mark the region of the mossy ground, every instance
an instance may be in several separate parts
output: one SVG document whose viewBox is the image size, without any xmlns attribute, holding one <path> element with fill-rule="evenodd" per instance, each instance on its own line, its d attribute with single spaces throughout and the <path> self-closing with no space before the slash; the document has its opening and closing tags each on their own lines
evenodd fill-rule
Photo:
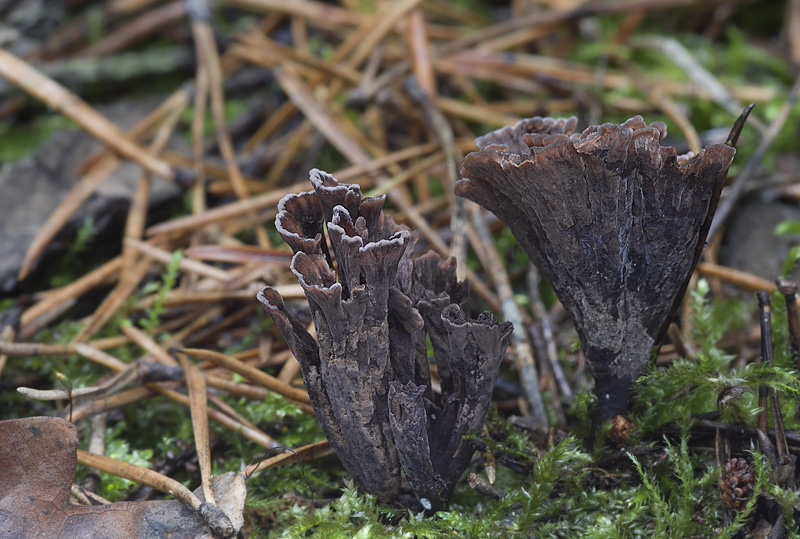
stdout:
<svg viewBox="0 0 800 539">
<path fill-rule="evenodd" d="M 796 404 L 800 386 L 790 346 L 782 296 L 773 296 L 774 367 L 750 362 L 758 347 L 743 337 L 757 322 L 756 298 L 735 293 L 714 295 L 702 279 L 690 293 L 692 310 L 689 339 L 697 349 L 697 362 L 674 357 L 666 366 L 653 366 L 636 385 L 636 396 L 629 419 L 635 427 L 622 448 L 612 446 L 602 428 L 590 439 L 592 398 L 583 378 L 567 411 L 567 423 L 548 438 L 513 425 L 502 412 L 492 411 L 489 422 L 490 439 L 481 440 L 499 462 L 496 485 L 507 493 L 501 500 L 487 499 L 461 482 L 447 511 L 428 516 L 381 502 L 355 488 L 335 456 L 263 471 L 249 478 L 245 535 L 252 537 L 315 537 L 500 538 L 511 537 L 616 538 L 741 537 L 770 503 L 784 513 L 790 531 L 798 528 L 799 491 L 776 485 L 754 439 L 732 437 L 732 452 L 750 462 L 756 478 L 749 502 L 737 514 L 725 509 L 718 487 L 720 468 L 715 461 L 713 432 L 699 427 L 699 419 L 713 416 L 723 423 L 754 426 L 759 412 L 756 389 L 760 384 L 775 389 L 781 399 L 784 428 L 800 429 Z M 753 84 L 774 91 L 774 99 L 759 105 L 759 115 L 767 124 L 777 116 L 796 69 L 762 44 L 777 35 L 787 3 L 762 1 L 737 10 L 733 19 L 718 32 L 703 32 L 686 9 L 648 17 L 635 33 L 640 37 L 656 35 L 678 40 L 707 69 L 729 87 Z M 185 408 L 158 396 L 141 405 L 131 405 L 108 416 L 107 455 L 148 466 L 171 464 L 175 477 L 193 488 L 198 484 L 190 420 Z M 609 42 L 619 29 L 621 16 L 597 16 L 574 35 L 574 42 L 562 59 L 600 70 L 610 62 L 630 61 L 647 76 L 686 83 L 687 75 L 664 54 L 647 48 Z M 236 411 L 290 448 L 324 438 L 314 419 L 278 395 L 259 402 L 222 396 Z M 105 375 L 105 370 L 77 356 L 26 358 L 24 364 L 11 360 L 3 372 L 2 382 L 46 388 L 89 385 Z M 98 337 L 119 335 L 121 325 L 133 323 L 152 333 L 165 315 L 163 296 L 180 283 L 175 263 L 167 264 L 162 275 L 137 290 Z M 35 107 L 18 125 L 0 122 L 0 160 L 14 160 L 27 156 L 56 128 L 73 125 Z M 595 109 L 568 111 L 596 121 L 622 121 L 633 114 L 619 103 L 646 101 L 641 89 L 632 84 L 610 90 L 599 86 L 581 89 Z M 261 455 L 264 449 L 212 424 L 212 453 L 215 473 L 240 469 Z M 91 223 L 86 223 L 65 256 L 42 280 L 41 290 L 69 283 L 92 266 Z M 507 229 L 496 233 L 496 246 L 512 279 L 515 297 L 527 309 L 526 262 Z M 687 98 L 680 104 L 697 132 L 730 126 L 733 116 L 711 100 Z M 69 403 L 51 405 L 30 402 L 5 385 L 0 393 L 0 419 L 52 413 Z M 31 339 L 41 343 L 67 343 L 77 334 L 85 308 L 78 306 Z M 780 153 L 796 155 L 800 108 L 794 107 L 763 162 L 768 172 Z M 232 353 L 253 344 L 261 332 L 274 328 L 260 312 L 246 319 L 245 329 L 227 340 L 223 352 Z M 135 490 L 131 482 L 104 474 L 100 494 L 112 501 L 128 499 Z M 730 176 L 742 170 L 761 138 L 754 129 L 745 129 Z M 347 163 L 326 143 L 312 165 L 333 171 Z M 508 89 L 480 80 L 474 87 L 486 100 L 504 99 Z M 567 373 L 580 367 L 572 359 L 578 344 L 568 338 L 559 351 Z M 313 35 L 308 48 L 325 58 L 332 46 L 323 37 Z M 109 352 L 127 363 L 141 354 L 135 346 L 122 346 Z M 674 142 L 681 143 L 678 125 L 651 109 L 644 118 L 667 121 Z M 456 2 L 489 17 L 491 2 Z M 144 313 L 136 308 L 137 301 L 152 293 L 157 299 Z M 232 118 L 245 107 L 236 97 L 226 104 Z M 443 181 L 434 176 L 431 193 L 444 193 Z M 247 21 L 219 27 L 228 36 Z M 491 128 L 470 122 L 469 127 L 481 134 Z M 555 297 L 542 285 L 544 300 L 551 305 Z M 516 374 L 509 369 L 501 377 L 513 384 Z M 781 232 L 797 234 L 800 227 L 788 224 Z M 14 298 L 0 301 L 3 310 L 18 302 Z M 358 2 L 366 13 L 374 9 L 373 2 Z M 477 459 L 469 471 L 485 474 Z M 471 267 L 480 270 L 477 258 L 470 252 Z M 792 265 L 799 253 L 794 250 L 786 263 Z M 184 118 L 187 128 L 192 116 L 190 107 Z M 720 406 L 720 396 L 735 395 Z M 269 229 L 274 244 L 281 240 Z M 543 100 L 560 96 L 557 90 Z M 156 336 L 163 343 L 169 333 Z M 500 400 L 511 398 L 500 390 Z M 344 104 L 344 92 L 335 99 Z"/>
</svg>

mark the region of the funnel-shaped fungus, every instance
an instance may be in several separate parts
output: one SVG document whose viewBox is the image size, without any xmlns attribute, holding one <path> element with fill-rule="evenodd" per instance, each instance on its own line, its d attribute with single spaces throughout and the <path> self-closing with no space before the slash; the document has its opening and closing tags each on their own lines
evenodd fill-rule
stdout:
<svg viewBox="0 0 800 539">
<path fill-rule="evenodd" d="M 443 507 L 474 452 L 474 446 L 462 438 L 481 429 L 511 330 L 511 323 L 498 323 L 488 312 L 471 321 L 465 317 L 469 283 L 456 281 L 454 259 L 443 260 L 433 252 L 412 260 L 411 254 L 418 235 L 381 212 L 385 196 L 364 199 L 358 185 L 341 184 L 329 174 L 313 169 L 310 174 L 315 191 L 286 196 L 279 204 L 275 226 L 295 253 L 291 266 L 305 292 L 317 332 L 316 342 L 285 306 L 278 292 L 266 286 L 258 296 L 267 313 L 273 318 L 302 367 L 304 382 L 321 428 L 346 468 L 366 489 L 389 501 L 401 492 L 401 465 L 415 495 L 427 509 Z M 426 342 L 430 338 L 441 391 L 433 390 Z M 330 251 L 322 234 L 328 232 Z"/>
<path fill-rule="evenodd" d="M 659 145 L 667 129 L 660 121 L 647 126 L 639 115 L 621 125 L 602 124 L 575 134 L 576 119 L 531 118 L 476 139 L 477 151 L 466 156 L 455 193 L 486 207 L 510 227 L 518 242 L 552 287 L 574 320 L 585 356 L 595 378 L 596 422 L 624 413 L 629 402 L 632 383 L 641 375 L 665 328 L 667 319 L 682 297 L 690 275 L 699 258 L 735 148 L 727 145 L 711 145 L 695 156 L 677 156 L 674 148 Z"/>
</svg>

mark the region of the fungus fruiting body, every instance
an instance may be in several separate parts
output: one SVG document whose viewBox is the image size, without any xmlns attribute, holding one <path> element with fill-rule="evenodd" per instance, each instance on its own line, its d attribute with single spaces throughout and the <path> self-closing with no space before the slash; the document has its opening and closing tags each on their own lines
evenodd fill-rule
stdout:
<svg viewBox="0 0 800 539">
<path fill-rule="evenodd" d="M 333 176 L 315 169 L 310 172 L 315 191 L 286 196 L 279 204 L 276 228 L 295 253 L 290 267 L 305 291 L 318 337 L 315 341 L 290 311 L 274 288 L 265 287 L 257 297 L 275 322 L 302 367 L 304 382 L 321 428 L 344 465 L 363 487 L 389 501 L 401 494 L 401 466 L 417 499 L 426 510 L 442 508 L 475 450 L 463 437 L 481 430 L 511 331 L 510 323 L 500 323 L 487 312 L 468 320 L 468 282 L 457 282 L 454 259 L 443 260 L 433 252 L 412 259 L 417 235 L 382 212 L 384 197 L 365 198 L 357 185 L 340 184 Z M 440 389 L 433 390 L 427 347 L 430 340 Z"/>
<path fill-rule="evenodd" d="M 531 118 L 476 139 L 477 151 L 466 156 L 455 193 L 487 208 L 508 225 L 520 245 L 553 288 L 572 317 L 595 380 L 596 422 L 625 413 L 631 394 L 631 385 L 642 373 L 667 324 L 668 317 L 682 297 L 689 278 L 701 254 L 727 171 L 736 152 L 732 146 L 720 144 L 709 146 L 696 155 L 678 156 L 674 148 L 659 145 L 667 130 L 660 121 L 647 126 L 639 115 L 620 125 L 604 124 L 576 132 L 577 119 Z"/>
</svg>

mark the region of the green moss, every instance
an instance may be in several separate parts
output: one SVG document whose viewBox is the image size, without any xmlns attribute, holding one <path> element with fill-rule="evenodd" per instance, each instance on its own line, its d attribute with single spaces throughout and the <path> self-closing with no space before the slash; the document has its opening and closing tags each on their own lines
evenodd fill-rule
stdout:
<svg viewBox="0 0 800 539">
<path fill-rule="evenodd" d="M 179 249 L 174 251 L 169 262 L 166 267 L 161 279 L 161 283 L 151 282 L 146 285 L 143 290 L 143 294 L 156 294 L 151 304 L 145 311 L 145 317 L 139 321 L 141 326 L 148 335 L 152 336 L 156 328 L 161 322 L 161 317 L 166 310 L 164 304 L 168 292 L 176 286 L 178 275 L 179 265 L 183 258 L 183 251 Z"/>
</svg>

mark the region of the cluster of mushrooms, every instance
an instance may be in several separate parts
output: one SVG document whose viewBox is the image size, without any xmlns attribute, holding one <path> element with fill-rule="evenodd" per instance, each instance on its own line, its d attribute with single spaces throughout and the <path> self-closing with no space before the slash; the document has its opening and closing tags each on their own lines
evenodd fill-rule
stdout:
<svg viewBox="0 0 800 539">
<path fill-rule="evenodd" d="M 488 311 L 469 318 L 469 283 L 456 280 L 455 261 L 430 252 L 415 257 L 418 235 L 382 212 L 384 197 L 364 197 L 357 185 L 339 183 L 333 176 L 315 169 L 309 174 L 315 191 L 286 196 L 278 205 L 277 230 L 295 253 L 290 267 L 305 291 L 318 338 L 313 339 L 273 288 L 265 287 L 257 297 L 275 322 L 301 366 L 305 385 L 321 428 L 348 472 L 367 490 L 388 501 L 403 496 L 401 469 L 415 498 L 427 511 L 443 508 L 476 449 L 464 436 L 481 431 L 512 329 L 511 324 L 498 322 Z M 631 385 L 642 373 L 665 330 L 667 319 L 681 298 L 698 259 L 735 149 L 731 145 L 713 144 L 694 156 L 678 156 L 674 148 L 659 145 L 666 127 L 658 122 L 648 125 L 638 115 L 621 125 L 605 124 L 576 132 L 577 119 L 531 118 L 476 139 L 478 150 L 465 158 L 456 194 L 482 205 L 506 223 L 572 317 L 595 380 L 596 417 L 599 422 L 625 412 L 631 396 Z M 431 371 L 435 369 L 437 385 L 432 384 Z"/>
</svg>

